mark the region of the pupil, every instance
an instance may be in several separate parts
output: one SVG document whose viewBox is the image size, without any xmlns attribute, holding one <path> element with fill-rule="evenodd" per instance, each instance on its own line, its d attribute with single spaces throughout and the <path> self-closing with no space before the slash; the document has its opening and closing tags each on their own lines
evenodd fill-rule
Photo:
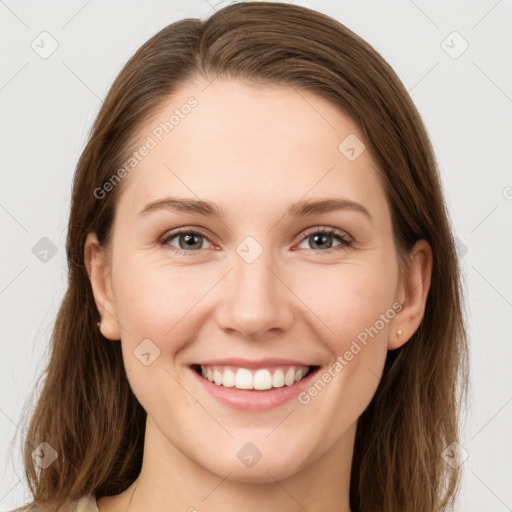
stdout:
<svg viewBox="0 0 512 512">
<path fill-rule="evenodd" d="M 331 237 L 321 234 L 315 234 L 314 236 L 313 234 L 313 239 L 316 245 L 317 241 L 317 239 L 320 238 L 320 239 L 325 241 L 325 238 L 329 238 L 328 239 Z M 330 244 L 329 242 L 327 245 L 327 248 L 330 248 L 332 245 L 332 240 Z M 325 245 L 324 246 L 325 248 Z"/>
<path fill-rule="evenodd" d="M 199 238 L 195 235 L 191 234 L 186 234 L 182 236 L 185 240 L 185 248 L 189 248 L 198 243 L 193 241 L 195 240 L 193 239 Z"/>
</svg>

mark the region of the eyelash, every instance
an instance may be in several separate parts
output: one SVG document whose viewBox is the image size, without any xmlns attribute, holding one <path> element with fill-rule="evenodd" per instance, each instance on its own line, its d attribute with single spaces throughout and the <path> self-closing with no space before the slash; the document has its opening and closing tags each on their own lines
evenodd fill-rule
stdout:
<svg viewBox="0 0 512 512">
<path fill-rule="evenodd" d="M 336 239 L 342 244 L 323 251 L 311 249 L 311 251 L 319 253 L 330 253 L 339 249 L 350 247 L 353 243 L 352 239 L 343 232 L 334 228 L 317 227 L 315 231 L 307 230 L 303 231 L 300 236 L 301 238 L 300 243 L 301 243 L 310 236 L 318 234 L 324 234 Z M 171 249 L 179 254 L 190 256 L 201 251 L 201 249 L 197 251 L 186 251 L 169 245 L 168 242 L 172 239 L 182 234 L 199 235 L 212 243 L 208 236 L 199 230 L 183 229 L 167 233 L 160 238 L 158 242 L 160 246 L 170 247 Z"/>
</svg>

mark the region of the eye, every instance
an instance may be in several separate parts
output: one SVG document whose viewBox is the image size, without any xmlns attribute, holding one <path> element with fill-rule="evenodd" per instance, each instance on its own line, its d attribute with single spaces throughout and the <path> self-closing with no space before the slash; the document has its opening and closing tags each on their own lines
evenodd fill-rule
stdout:
<svg viewBox="0 0 512 512">
<path fill-rule="evenodd" d="M 308 242 L 313 245 L 314 252 L 329 252 L 344 247 L 350 247 L 353 241 L 347 234 L 342 231 L 332 228 L 317 227 L 315 230 L 307 230 L 300 235 L 303 242 Z M 202 245 L 204 240 L 211 244 L 210 240 L 205 234 L 200 231 L 188 229 L 184 229 L 165 234 L 158 242 L 160 246 L 170 246 L 180 254 L 191 255 L 203 249 Z M 333 238 L 338 240 L 339 244 L 333 247 L 332 241 L 328 240 Z M 170 242 L 175 239 L 178 241 L 178 246 Z M 320 250 L 315 250 L 315 246 L 320 247 Z"/>
<path fill-rule="evenodd" d="M 210 243 L 208 237 L 199 231 L 189 230 L 182 230 L 169 233 L 165 235 L 159 240 L 159 244 L 163 246 L 167 246 L 169 245 L 175 249 L 178 253 L 192 255 L 189 253 L 199 252 L 193 249 L 202 249 L 202 239 L 206 240 Z M 169 242 L 174 239 L 178 239 L 178 247 L 177 247 Z"/>
<path fill-rule="evenodd" d="M 311 245 L 324 248 L 317 252 L 329 252 L 332 250 L 336 250 L 341 246 L 348 247 L 352 245 L 352 240 L 345 232 L 332 228 L 319 227 L 314 230 L 305 231 L 301 234 L 301 238 L 305 238 L 304 242 L 309 242 Z M 332 248 L 332 241 L 328 240 L 333 238 L 339 241 L 339 245 Z"/>
</svg>

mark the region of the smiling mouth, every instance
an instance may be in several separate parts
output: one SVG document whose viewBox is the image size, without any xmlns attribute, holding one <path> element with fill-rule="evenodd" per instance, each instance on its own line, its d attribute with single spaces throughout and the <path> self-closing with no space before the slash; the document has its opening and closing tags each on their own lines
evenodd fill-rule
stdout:
<svg viewBox="0 0 512 512">
<path fill-rule="evenodd" d="M 317 371 L 321 367 L 316 365 L 306 366 L 292 365 L 278 366 L 270 368 L 250 369 L 241 367 L 227 366 L 204 366 L 197 364 L 192 364 L 191 367 L 199 376 L 219 386 L 243 390 L 249 390 L 266 391 L 283 387 L 291 386 Z"/>
</svg>

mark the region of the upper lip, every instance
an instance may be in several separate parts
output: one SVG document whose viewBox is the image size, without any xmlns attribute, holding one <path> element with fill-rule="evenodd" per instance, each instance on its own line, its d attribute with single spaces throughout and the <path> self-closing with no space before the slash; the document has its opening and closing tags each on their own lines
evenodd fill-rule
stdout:
<svg viewBox="0 0 512 512">
<path fill-rule="evenodd" d="M 249 360 L 240 358 L 225 358 L 223 359 L 215 359 L 203 361 L 195 363 L 196 365 L 209 366 L 234 366 L 242 368 L 257 368 L 288 365 L 301 366 L 315 366 L 310 363 L 297 361 L 298 360 L 272 358 L 272 359 Z"/>
</svg>

